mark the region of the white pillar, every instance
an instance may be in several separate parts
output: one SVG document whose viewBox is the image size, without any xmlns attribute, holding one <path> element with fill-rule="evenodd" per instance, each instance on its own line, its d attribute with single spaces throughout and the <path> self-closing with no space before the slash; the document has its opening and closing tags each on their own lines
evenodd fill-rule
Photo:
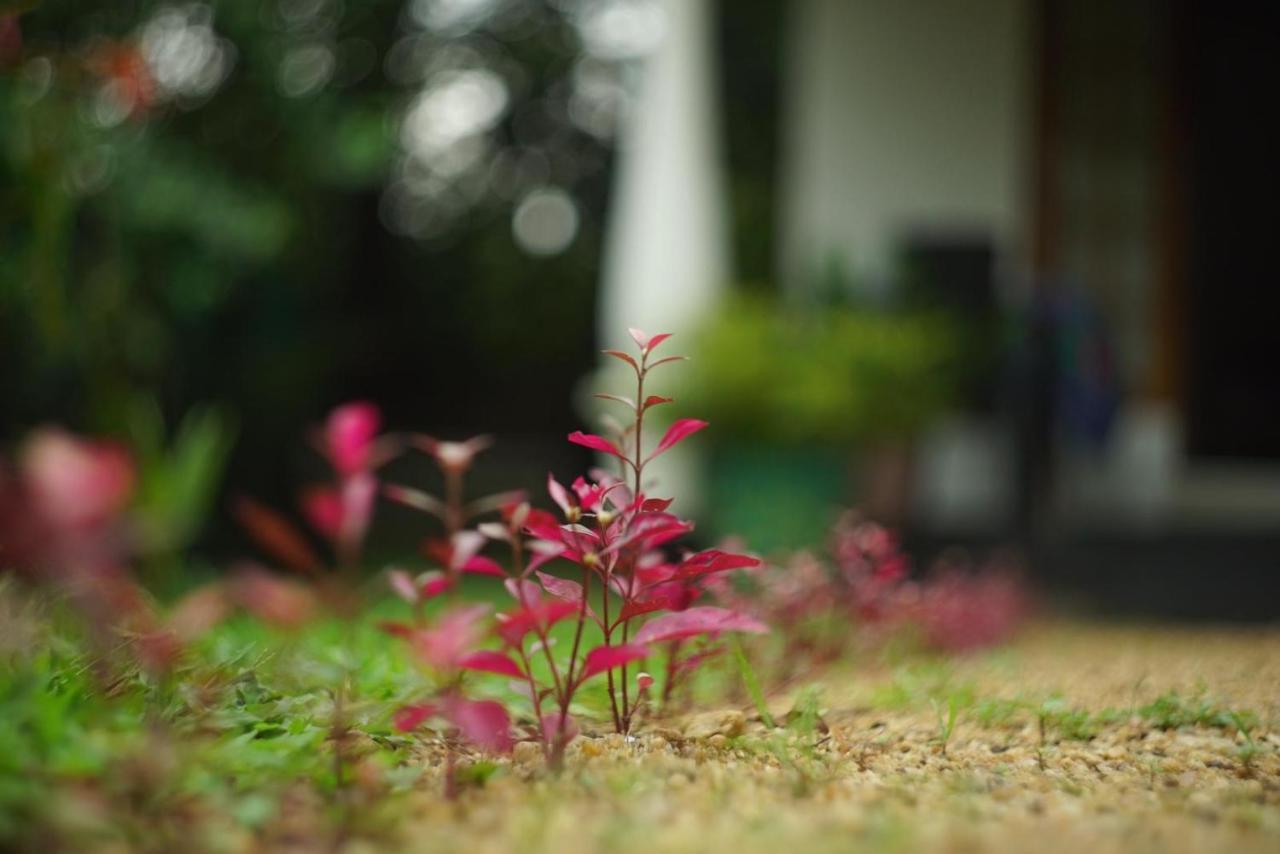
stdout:
<svg viewBox="0 0 1280 854">
<path fill-rule="evenodd" d="M 679 333 L 687 331 L 714 308 L 729 276 L 724 197 L 720 169 L 719 125 L 713 90 L 710 0 L 662 0 L 666 23 L 663 42 L 645 61 L 635 104 L 619 139 L 617 182 L 607 225 L 599 316 L 600 342 L 607 347 L 627 344 L 626 327 Z"/>
<path fill-rule="evenodd" d="M 708 0 L 660 0 L 665 14 L 664 39 L 645 61 L 634 106 L 620 135 L 616 184 L 606 231 L 598 320 L 600 344 L 630 351 L 634 346 L 625 332 L 630 327 L 677 334 L 662 350 L 674 353 L 688 352 L 689 334 L 716 308 L 730 276 L 726 221 L 726 202 L 720 170 L 719 120 L 713 82 L 712 3 Z M 692 515 L 700 505 L 697 457 L 686 445 L 665 454 L 649 470 L 660 484 L 660 495 L 680 495 L 676 511 Z M 670 379 L 655 377 L 659 389 L 679 391 L 681 366 L 665 367 Z M 678 409 L 679 415 L 696 417 L 698 413 Z"/>
</svg>

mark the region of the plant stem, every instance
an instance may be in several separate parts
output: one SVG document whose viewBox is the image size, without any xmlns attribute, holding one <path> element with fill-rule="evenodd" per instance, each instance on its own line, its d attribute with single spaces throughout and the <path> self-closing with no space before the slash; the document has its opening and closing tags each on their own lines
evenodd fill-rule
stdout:
<svg viewBox="0 0 1280 854">
<path fill-rule="evenodd" d="M 610 645 L 613 627 L 610 623 L 609 600 L 609 586 L 607 578 L 602 587 L 602 615 L 604 643 Z M 609 668 L 606 672 L 608 692 L 610 699 L 612 716 L 616 731 L 621 731 L 621 721 L 618 708 L 613 670 Z"/>
<path fill-rule="evenodd" d="M 766 701 L 755 674 L 745 654 L 740 640 L 736 634 L 730 634 L 730 644 L 734 653 L 734 657 L 744 684 L 763 722 L 771 729 L 776 725 L 767 707 Z"/>
</svg>

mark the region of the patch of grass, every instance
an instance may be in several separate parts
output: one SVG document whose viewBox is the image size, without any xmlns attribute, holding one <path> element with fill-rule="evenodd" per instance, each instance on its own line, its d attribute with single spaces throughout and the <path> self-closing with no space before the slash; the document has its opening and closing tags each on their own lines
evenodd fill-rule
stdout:
<svg viewBox="0 0 1280 854">
<path fill-rule="evenodd" d="M 876 689 L 871 696 L 871 705 L 890 710 L 929 708 L 935 702 L 955 703 L 959 709 L 967 709 L 976 703 L 976 694 L 972 684 L 956 682 L 951 668 L 945 661 L 928 661 L 898 668 L 891 682 Z"/>
<path fill-rule="evenodd" d="M 1028 704 L 1023 700 L 1017 699 L 987 698 L 977 702 L 969 712 L 970 717 L 980 726 L 984 728 L 1004 728 L 1020 724 L 1022 717 L 1028 712 Z"/>
<path fill-rule="evenodd" d="M 1234 710 L 1217 706 L 1201 690 L 1190 697 L 1184 697 L 1174 690 L 1158 697 L 1151 703 L 1138 709 L 1136 713 L 1150 725 L 1160 729 L 1169 730 L 1193 726 L 1224 729 L 1239 729 L 1244 730 L 1256 728 L 1259 722 L 1257 715 L 1250 710 Z"/>
</svg>

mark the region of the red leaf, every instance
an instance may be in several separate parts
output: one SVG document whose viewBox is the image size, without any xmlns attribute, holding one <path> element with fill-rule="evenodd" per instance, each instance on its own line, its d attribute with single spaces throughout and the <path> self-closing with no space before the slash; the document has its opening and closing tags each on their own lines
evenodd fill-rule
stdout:
<svg viewBox="0 0 1280 854">
<path fill-rule="evenodd" d="M 257 544 L 287 567 L 306 574 L 316 574 L 320 567 L 320 559 L 302 534 L 278 512 L 250 498 L 242 497 L 235 504 L 234 513 L 238 521 Z"/>
<path fill-rule="evenodd" d="M 418 580 L 420 594 L 422 598 L 429 599 L 439 595 L 453 586 L 454 580 L 451 576 L 441 571 L 429 571 L 420 576 Z"/>
<path fill-rule="evenodd" d="M 223 620 L 229 615 L 232 604 L 222 584 L 214 582 L 199 587 L 182 597 L 171 609 L 166 624 L 179 640 L 186 642 L 198 638 Z"/>
<path fill-rule="evenodd" d="M 654 350 L 664 341 L 671 337 L 673 333 L 658 333 L 650 337 L 644 347 L 646 353 L 652 352 Z"/>
<path fill-rule="evenodd" d="M 560 537 L 560 529 L 558 520 L 549 512 L 532 507 L 528 512 L 523 527 L 524 531 L 542 540 L 553 541 L 558 541 Z"/>
<path fill-rule="evenodd" d="M 393 722 L 395 728 L 402 732 L 409 732 L 415 729 L 437 712 L 434 704 L 415 704 L 402 707 L 394 713 Z"/>
<path fill-rule="evenodd" d="M 674 499 L 646 499 L 641 506 L 642 511 L 649 512 L 664 512 L 670 505 Z"/>
<path fill-rule="evenodd" d="M 622 622 L 638 616 L 658 610 L 668 610 L 673 606 L 674 600 L 668 596 L 660 596 L 637 600 L 633 600 L 624 604 L 619 615 L 618 620 Z"/>
<path fill-rule="evenodd" d="M 605 354 L 621 360 L 632 366 L 638 373 L 639 365 L 633 357 L 622 351 L 606 349 L 601 352 Z"/>
<path fill-rule="evenodd" d="M 713 549 L 709 549 L 692 555 L 687 558 L 679 565 L 677 573 L 678 577 L 687 578 L 717 572 L 740 568 L 754 567 L 760 565 L 760 560 L 751 556 L 728 553 Z"/>
<path fill-rule="evenodd" d="M 547 600 L 527 609 L 523 607 L 498 615 L 497 632 L 504 641 L 513 646 L 519 646 L 527 634 L 539 627 L 545 631 L 559 621 L 578 613 L 578 606 L 571 603 L 555 600 Z"/>
<path fill-rule="evenodd" d="M 679 419 L 669 428 L 648 459 L 652 459 L 665 452 L 689 436 L 703 429 L 708 426 L 708 422 L 696 419 Z"/>
<path fill-rule="evenodd" d="M 506 572 L 502 566 L 494 560 L 485 556 L 478 555 L 471 558 L 461 566 L 461 571 L 465 573 L 485 575 L 502 578 L 506 578 Z"/>
<path fill-rule="evenodd" d="M 294 628 L 311 619 L 319 609 L 319 604 L 311 588 L 295 580 L 279 577 L 254 566 L 238 573 L 231 583 L 230 590 L 232 598 L 242 607 L 262 621 L 288 628 Z"/>
<path fill-rule="evenodd" d="M 382 621 L 377 624 L 378 629 L 392 636 L 407 640 L 411 638 L 413 634 L 413 628 L 406 623 L 389 621 Z"/>
<path fill-rule="evenodd" d="M 590 434 L 585 434 L 580 431 L 575 431 L 568 436 L 568 441 L 575 444 L 625 459 L 621 451 L 612 443 L 602 437 Z"/>
<path fill-rule="evenodd" d="M 342 499 L 337 490 L 330 487 L 320 486 L 312 486 L 303 491 L 300 501 L 303 514 L 314 530 L 331 541 L 337 541 L 341 536 L 343 528 L 344 512 Z"/>
<path fill-rule="evenodd" d="M 644 400 L 643 409 L 647 410 L 649 408 L 655 406 L 672 402 L 674 398 L 651 395 Z"/>
<path fill-rule="evenodd" d="M 768 627 L 751 617 L 722 608 L 707 606 L 700 606 L 658 617 L 645 624 L 635 636 L 635 643 L 654 643 L 691 637 L 703 634 L 716 634 L 726 631 L 737 631 L 763 633 L 768 631 Z"/>
<path fill-rule="evenodd" d="M 464 655 L 459 659 L 458 664 L 462 669 L 491 673 L 518 678 L 524 678 L 525 674 L 517 663 L 508 656 L 500 652 L 489 650 L 481 650 Z"/>
<path fill-rule="evenodd" d="M 449 697 L 442 705 L 442 714 L 458 728 L 466 739 L 480 748 L 494 752 L 505 752 L 511 749 L 510 719 L 504 707 L 493 700 L 474 701 L 459 697 Z"/>
<path fill-rule="evenodd" d="M 648 647 L 638 642 L 611 646 L 605 645 L 594 648 L 585 656 L 579 682 L 592 676 L 646 657 L 651 653 Z"/>
</svg>

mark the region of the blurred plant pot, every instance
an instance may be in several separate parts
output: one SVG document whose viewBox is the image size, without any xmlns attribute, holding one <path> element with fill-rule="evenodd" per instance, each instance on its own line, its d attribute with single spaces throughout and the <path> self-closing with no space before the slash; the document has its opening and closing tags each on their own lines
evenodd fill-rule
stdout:
<svg viewBox="0 0 1280 854">
<path fill-rule="evenodd" d="M 860 488 L 861 506 L 868 517 L 886 526 L 900 528 L 907 522 L 912 502 L 915 467 L 914 445 L 909 441 L 899 440 L 882 442 L 869 446 L 863 455 Z"/>
<path fill-rule="evenodd" d="M 797 548 L 821 546 L 837 511 L 850 502 L 850 456 L 847 449 L 769 444 L 746 444 L 730 443 L 714 445 L 708 459 L 707 516 L 712 537 L 741 536 L 749 549 L 764 554 Z"/>
</svg>

